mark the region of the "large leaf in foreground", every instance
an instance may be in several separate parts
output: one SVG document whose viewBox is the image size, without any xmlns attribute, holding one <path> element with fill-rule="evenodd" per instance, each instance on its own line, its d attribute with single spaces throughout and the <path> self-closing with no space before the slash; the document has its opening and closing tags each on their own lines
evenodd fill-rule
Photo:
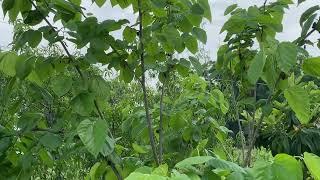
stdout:
<svg viewBox="0 0 320 180">
<path fill-rule="evenodd" d="M 320 180 L 320 157 L 317 156 L 311 153 L 305 152 L 304 155 L 304 161 L 313 178 L 316 180 Z"/>
<path fill-rule="evenodd" d="M 103 152 L 105 152 L 106 145 L 107 139 L 110 140 L 107 135 L 108 128 L 106 122 L 102 120 L 92 121 L 88 119 L 86 119 L 80 123 L 77 129 L 78 134 L 83 143 L 89 152 L 95 156 L 96 157 L 100 152 L 105 155 L 107 155 Z M 113 145 L 108 145 L 113 148 Z"/>
<path fill-rule="evenodd" d="M 320 57 L 313 57 L 315 58 L 311 58 L 304 60 L 304 62 L 302 66 L 304 73 L 309 75 L 316 76 L 320 77 Z"/>
<path fill-rule="evenodd" d="M 287 179 L 294 180 L 301 180 L 303 179 L 303 175 L 302 168 L 298 161 L 293 157 L 289 155 L 285 154 L 279 154 L 275 156 L 275 159 L 272 165 L 272 170 L 273 174 L 277 180 L 289 180 Z"/>
<path fill-rule="evenodd" d="M 297 85 L 289 88 L 285 90 L 284 95 L 287 100 L 289 104 L 289 105 L 295 113 L 297 117 L 302 124 L 307 124 L 310 120 L 311 113 L 310 112 L 310 98 L 308 94 L 304 88 L 300 86 Z"/>
<path fill-rule="evenodd" d="M 297 59 L 297 47 L 293 43 L 287 42 L 283 42 L 279 44 L 277 50 L 277 54 L 276 58 L 279 66 L 281 70 L 287 73 L 291 70 L 296 63 Z"/>
</svg>

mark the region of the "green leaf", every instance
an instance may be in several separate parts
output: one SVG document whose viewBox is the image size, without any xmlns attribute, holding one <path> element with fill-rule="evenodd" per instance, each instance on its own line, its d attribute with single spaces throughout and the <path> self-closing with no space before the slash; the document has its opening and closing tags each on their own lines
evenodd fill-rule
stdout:
<svg viewBox="0 0 320 180">
<path fill-rule="evenodd" d="M 22 55 L 20 55 L 16 62 L 16 68 L 15 66 L 16 72 L 16 76 L 23 80 L 30 74 L 33 69 L 34 65 L 34 57 L 29 57 Z"/>
<path fill-rule="evenodd" d="M 163 164 L 153 170 L 152 173 L 153 174 L 163 176 L 167 176 L 168 174 L 168 165 L 167 164 Z"/>
<path fill-rule="evenodd" d="M 106 141 L 108 128 L 106 122 L 102 120 L 92 121 L 88 119 L 86 119 L 80 123 L 77 129 L 77 132 L 80 138 L 87 149 L 90 153 L 96 157 L 97 157 L 99 153 L 103 151 L 104 146 L 106 145 Z"/>
<path fill-rule="evenodd" d="M 160 175 L 149 174 L 145 174 L 137 172 L 135 172 L 131 173 L 127 178 L 124 179 L 127 180 L 167 180 L 167 177 L 159 176 Z"/>
<path fill-rule="evenodd" d="M 129 83 L 133 80 L 134 75 L 131 70 L 128 64 L 123 64 L 125 65 L 121 66 L 120 73 L 120 77 L 124 82 Z"/>
<path fill-rule="evenodd" d="M 211 93 L 212 95 L 212 99 L 213 97 L 214 102 L 219 104 L 219 111 L 220 109 L 222 113 L 225 114 L 227 113 L 229 109 L 229 105 L 228 101 L 226 101 L 223 93 L 218 89 L 214 89 Z M 210 100 L 209 101 L 210 103 Z"/>
<path fill-rule="evenodd" d="M 63 75 L 60 75 L 56 77 L 51 81 L 51 88 L 56 95 L 60 97 L 64 95 L 69 92 L 72 86 L 72 81 L 71 77 Z"/>
<path fill-rule="evenodd" d="M 25 35 L 27 40 L 30 47 L 34 48 L 38 46 L 42 39 L 42 33 L 39 31 L 29 30 L 27 31 L 26 31 L 24 35 Z"/>
<path fill-rule="evenodd" d="M 214 158 L 212 158 L 207 164 L 210 166 L 215 167 L 213 168 L 227 170 L 234 172 L 240 172 L 245 173 L 245 170 L 243 168 L 236 164 L 232 162 L 227 161 L 222 159 Z"/>
<path fill-rule="evenodd" d="M 262 160 L 255 162 L 255 163 L 252 169 L 250 169 L 250 171 L 253 175 L 255 180 L 273 180 L 275 179 L 275 175 L 272 170 L 272 163 L 270 162 L 268 162 Z"/>
<path fill-rule="evenodd" d="M 315 155 L 315 154 L 310 153 L 306 152 L 304 154 L 304 161 L 308 169 L 311 174 L 312 177 L 316 180 L 320 180 L 320 157 Z"/>
<path fill-rule="evenodd" d="M 53 167 L 54 163 L 52 155 L 49 153 L 51 152 L 49 152 L 43 148 L 41 150 L 40 148 L 39 155 L 39 156 L 43 163 L 49 167 Z"/>
<path fill-rule="evenodd" d="M 263 72 L 264 67 L 266 60 L 266 56 L 263 50 L 262 50 L 257 53 L 252 61 L 248 70 L 248 79 L 251 84 L 256 84 L 256 83 L 261 76 Z"/>
<path fill-rule="evenodd" d="M 198 0 L 198 2 L 200 5 L 204 10 L 204 17 L 207 18 L 211 23 L 212 21 L 212 16 L 210 7 L 209 2 L 208 0 Z"/>
<path fill-rule="evenodd" d="M 202 76 L 204 71 L 204 70 L 201 63 L 200 64 L 199 59 L 191 56 L 190 55 L 189 59 L 192 65 L 196 71 L 198 75 Z"/>
<path fill-rule="evenodd" d="M 275 177 L 275 179 L 280 180 L 289 180 L 287 179 L 294 180 L 301 180 L 303 179 L 303 175 L 302 168 L 298 161 L 293 157 L 289 155 L 285 154 L 277 154 L 272 165 L 272 171 Z"/>
<path fill-rule="evenodd" d="M 29 1 L 21 0 L 15 0 L 14 6 L 9 12 L 9 18 L 11 22 L 14 22 L 17 18 L 18 14 L 21 12 L 29 12 L 27 11 L 31 10 L 32 6 L 30 2 Z"/>
<path fill-rule="evenodd" d="M 213 157 L 209 156 L 196 156 L 194 157 L 190 157 L 183 160 L 179 162 L 175 165 L 176 168 L 183 169 L 188 169 L 193 165 L 202 164 L 208 162 L 208 161 L 213 159 Z"/>
<path fill-rule="evenodd" d="M 100 7 L 101 7 L 105 4 L 106 0 L 94 0 L 96 4 Z"/>
<path fill-rule="evenodd" d="M 191 53 L 196 54 L 198 51 L 198 43 L 196 39 L 197 38 L 195 38 L 192 36 L 188 34 L 186 35 L 183 36 L 183 37 L 185 44 L 187 48 Z"/>
<path fill-rule="evenodd" d="M 228 6 L 225 11 L 224 14 L 225 15 L 227 15 L 237 8 L 239 6 L 237 4 L 233 4 L 229 6 Z"/>
<path fill-rule="evenodd" d="M 311 116 L 310 109 L 310 98 L 307 91 L 302 87 L 298 85 L 288 88 L 284 91 L 284 95 L 287 100 L 289 104 L 289 105 L 295 113 L 301 124 L 307 124 L 310 120 Z"/>
<path fill-rule="evenodd" d="M 304 60 L 302 67 L 304 73 L 310 75 L 320 77 L 320 57 L 313 57 L 315 58 L 311 58 Z"/>
<path fill-rule="evenodd" d="M 304 22 L 308 19 L 309 19 L 310 16 L 315 12 L 320 9 L 320 6 L 318 5 L 311 7 L 307 10 L 301 15 L 300 19 L 299 23 L 300 21 L 300 26 L 302 26 Z"/>
<path fill-rule="evenodd" d="M 191 8 L 191 12 L 196 15 L 203 15 L 204 13 L 204 9 L 199 5 L 201 4 L 196 3 L 194 4 L 193 4 Z"/>
<path fill-rule="evenodd" d="M 297 48 L 295 44 L 288 42 L 283 42 L 279 44 L 277 50 L 277 54 L 276 58 L 280 69 L 286 73 L 290 73 L 288 72 L 293 68 L 296 63 L 297 59 Z"/>
<path fill-rule="evenodd" d="M 15 76 L 16 74 L 16 62 L 18 61 L 19 57 L 16 53 L 12 52 L 8 52 L 2 56 L 2 60 L 0 62 L 0 71 L 1 71 L 8 76 Z"/>
<path fill-rule="evenodd" d="M 301 35 L 301 37 L 305 37 L 307 34 L 314 21 L 317 16 L 317 14 L 313 14 L 313 15 L 309 17 L 307 21 L 303 24 Z"/>
<path fill-rule="evenodd" d="M 3 0 L 2 5 L 3 15 L 5 16 L 7 12 L 13 8 L 15 3 L 15 0 Z"/>
<path fill-rule="evenodd" d="M 54 150 L 59 147 L 62 143 L 62 141 L 61 137 L 55 134 L 50 133 L 46 133 L 45 135 L 40 138 L 39 142 L 44 146 L 52 150 Z"/>
<path fill-rule="evenodd" d="M 185 32 L 187 33 L 192 31 L 192 29 L 193 25 L 191 23 L 188 19 L 187 17 L 183 16 L 183 17 L 178 23 L 179 29 L 181 32 Z"/>
<path fill-rule="evenodd" d="M 35 10 L 31 10 L 27 12 L 26 11 L 24 16 L 24 20 L 23 22 L 28 25 L 33 26 L 37 25 L 37 24 L 41 23 L 44 17 L 44 16 L 41 11 Z"/>
<path fill-rule="evenodd" d="M 208 43 L 207 42 L 207 36 L 206 31 L 203 30 L 203 29 L 196 27 L 194 27 L 192 33 L 193 35 L 197 37 L 198 41 L 199 40 L 204 44 Z"/>
<path fill-rule="evenodd" d="M 132 146 L 135 152 L 136 151 L 137 153 L 144 154 L 148 152 L 148 150 L 146 148 L 135 143 L 132 143 Z"/>
<path fill-rule="evenodd" d="M 306 1 L 307 0 L 298 0 L 298 5 Z"/>
<path fill-rule="evenodd" d="M 110 88 L 108 84 L 105 79 L 104 79 L 100 76 L 92 76 L 90 82 L 90 87 L 89 85 L 90 92 L 94 93 L 96 97 L 102 98 L 107 96 L 108 95 L 108 91 L 110 91 Z"/>
<path fill-rule="evenodd" d="M 130 43 L 134 41 L 136 37 L 137 33 L 136 30 L 127 26 L 124 30 L 123 32 L 123 36 L 126 41 Z"/>
<path fill-rule="evenodd" d="M 81 93 L 78 95 L 73 99 L 72 98 L 71 105 L 72 109 L 77 113 L 83 116 L 91 115 L 90 114 L 94 108 L 94 99 L 92 95 L 93 94 L 87 93 Z"/>
</svg>

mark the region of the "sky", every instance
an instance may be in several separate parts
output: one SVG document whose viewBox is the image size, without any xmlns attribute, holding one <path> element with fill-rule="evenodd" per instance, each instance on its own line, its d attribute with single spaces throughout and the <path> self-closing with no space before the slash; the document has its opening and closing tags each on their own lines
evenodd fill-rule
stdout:
<svg viewBox="0 0 320 180">
<path fill-rule="evenodd" d="M 221 28 L 228 17 L 223 15 L 225 10 L 229 5 L 237 3 L 241 8 L 246 8 L 252 5 L 262 5 L 265 0 L 209 0 L 212 12 L 213 22 L 204 22 L 204 28 L 206 29 L 208 37 L 208 41 L 206 45 L 204 45 L 205 50 L 208 52 L 210 57 L 214 60 L 216 57 L 217 50 L 219 46 L 223 44 L 224 34 L 219 34 Z M 280 41 L 292 41 L 299 37 L 301 30 L 299 23 L 300 16 L 305 10 L 314 5 L 319 4 L 319 0 L 307 0 L 307 1 L 298 6 L 295 4 L 290 6 L 290 7 L 286 12 L 283 23 L 284 23 L 284 28 L 283 32 L 278 34 L 277 36 Z M 108 19 L 127 19 L 132 22 L 135 22 L 136 17 L 132 12 L 131 8 L 122 9 L 117 6 L 111 7 L 109 1 L 101 8 L 97 7 L 96 5 L 91 3 L 93 0 L 82 0 L 82 6 L 86 8 L 86 12 L 90 12 L 94 14 L 98 19 L 102 21 Z M 13 26 L 7 23 L 7 18 L 4 18 L 1 10 L 0 12 L 0 47 L 4 48 L 8 46 L 11 42 L 13 33 L 12 32 Z M 314 56 L 319 56 L 320 52 L 316 47 L 308 47 L 310 54 Z M 114 34 L 117 38 L 121 38 L 121 33 L 119 32 Z M 320 35 L 315 35 L 310 39 L 316 39 L 320 38 Z"/>
</svg>

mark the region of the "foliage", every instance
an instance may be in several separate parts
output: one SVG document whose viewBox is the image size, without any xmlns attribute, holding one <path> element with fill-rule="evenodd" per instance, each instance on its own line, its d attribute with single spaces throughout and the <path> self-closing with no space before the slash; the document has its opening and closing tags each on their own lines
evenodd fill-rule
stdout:
<svg viewBox="0 0 320 180">
<path fill-rule="evenodd" d="M 285 11 L 293 2 L 289 0 L 266 1 L 261 7 L 254 5 L 246 9 L 233 4 L 224 11 L 228 18 L 221 30 L 226 36 L 215 61 L 207 61 L 200 45 L 207 42 L 207 32 L 200 26 L 203 22 L 213 20 L 208 0 L 96 0 L 91 2 L 101 8 L 106 2 L 123 9 L 131 8 L 138 21 L 108 19 L 103 21 L 84 10 L 81 0 L 2 0 L 3 13 L 15 27 L 11 50 L 0 52 L 0 179 L 126 179 L 130 180 L 141 179 L 295 179 L 312 178 L 319 179 L 320 134 L 319 127 L 320 103 L 319 58 L 310 56 L 303 46 L 313 44 L 309 35 L 320 31 L 318 16 L 319 6 L 312 7 L 302 14 L 300 21 L 302 29 L 301 36 L 292 42 L 279 42 L 276 38 L 283 28 L 282 22 Z M 261 145 L 274 155 L 259 158 Z M 122 37 L 115 37 L 113 32 L 120 32 Z M 39 48 L 42 43 L 47 43 L 49 47 Z M 186 54 L 190 57 L 177 58 Z"/>
</svg>

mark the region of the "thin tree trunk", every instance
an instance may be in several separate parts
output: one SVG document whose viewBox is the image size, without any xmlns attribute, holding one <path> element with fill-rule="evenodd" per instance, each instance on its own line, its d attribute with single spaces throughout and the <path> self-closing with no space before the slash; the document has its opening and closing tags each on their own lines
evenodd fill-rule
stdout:
<svg viewBox="0 0 320 180">
<path fill-rule="evenodd" d="M 245 159 L 245 139 L 241 123 L 238 109 L 235 95 L 235 90 L 234 83 L 235 82 L 231 81 L 232 84 L 231 89 L 233 105 L 235 109 L 236 121 L 237 119 L 239 131 L 240 132 L 241 144 L 242 161 L 246 160 Z"/>
<path fill-rule="evenodd" d="M 138 0 L 139 21 L 139 33 L 140 49 L 141 53 L 140 56 L 141 64 L 142 76 L 141 83 L 143 92 L 144 100 L 144 104 L 146 115 L 146 117 L 148 128 L 150 143 L 151 145 L 154 158 L 155 161 L 158 166 L 159 164 L 159 159 L 158 159 L 156 147 L 154 137 L 152 121 L 151 116 L 149 110 L 149 108 L 147 96 L 145 74 L 144 54 L 144 50 L 143 33 L 143 23 L 142 14 L 143 16 L 142 7 L 142 0 Z"/>
<path fill-rule="evenodd" d="M 164 91 L 165 85 L 163 84 L 161 89 L 160 106 L 160 110 L 159 127 L 159 163 L 161 164 L 163 160 L 163 137 L 164 139 L 163 134 L 163 103 Z"/>
</svg>

